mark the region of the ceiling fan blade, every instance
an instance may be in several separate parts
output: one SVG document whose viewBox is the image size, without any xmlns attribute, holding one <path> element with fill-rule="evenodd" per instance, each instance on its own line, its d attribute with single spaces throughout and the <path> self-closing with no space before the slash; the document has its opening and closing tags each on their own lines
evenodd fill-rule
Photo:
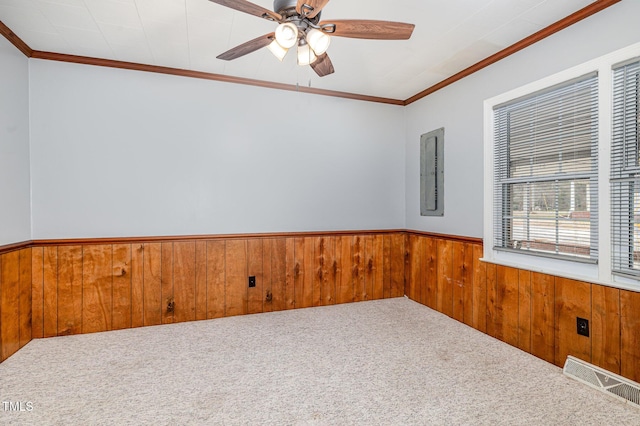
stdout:
<svg viewBox="0 0 640 426">
<path fill-rule="evenodd" d="M 212 2 L 236 10 L 247 13 L 252 15 L 271 20 L 279 21 L 283 18 L 281 15 L 250 2 L 245 0 L 209 0 Z"/>
<path fill-rule="evenodd" d="M 316 61 L 315 61 L 310 65 L 319 77 L 323 77 L 330 74 L 336 72 L 330 59 L 326 53 L 324 53 L 318 57 Z"/>
<path fill-rule="evenodd" d="M 319 24 L 324 32 L 330 35 L 342 37 L 366 39 L 393 40 L 405 40 L 411 37 L 415 24 L 386 21 L 366 20 L 333 20 L 331 21 L 324 21 Z"/>
<path fill-rule="evenodd" d="M 323 8 L 325 7 L 329 0 L 298 0 L 296 10 L 300 14 L 306 14 L 308 18 L 313 18 L 320 13 Z"/>
<path fill-rule="evenodd" d="M 270 33 L 249 41 L 245 43 L 235 47 L 217 56 L 218 59 L 227 60 L 232 60 L 236 59 L 253 52 L 261 48 L 268 46 L 274 39 L 276 33 Z"/>
</svg>

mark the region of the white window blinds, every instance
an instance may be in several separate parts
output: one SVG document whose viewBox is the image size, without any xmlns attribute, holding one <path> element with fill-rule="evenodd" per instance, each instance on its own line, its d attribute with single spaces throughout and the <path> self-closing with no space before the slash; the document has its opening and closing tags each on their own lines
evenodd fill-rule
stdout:
<svg viewBox="0 0 640 426">
<path fill-rule="evenodd" d="M 613 98 L 613 123 L 611 184 L 612 198 L 612 272 L 624 274 L 640 275 L 640 142 L 639 138 L 640 116 L 640 59 L 633 62 L 614 67 Z"/>
<path fill-rule="evenodd" d="M 517 251 L 548 256 L 576 259 L 595 262 L 597 258 L 597 165 L 598 123 L 597 74 L 593 73 L 494 108 L 494 245 L 496 249 Z"/>
</svg>

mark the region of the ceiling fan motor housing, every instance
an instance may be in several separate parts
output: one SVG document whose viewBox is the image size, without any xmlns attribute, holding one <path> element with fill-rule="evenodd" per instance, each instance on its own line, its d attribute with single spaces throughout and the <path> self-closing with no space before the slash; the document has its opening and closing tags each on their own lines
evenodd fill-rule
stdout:
<svg viewBox="0 0 640 426">
<path fill-rule="evenodd" d="M 274 0 L 274 3 L 273 10 L 278 13 L 282 14 L 282 12 L 292 8 L 295 9 L 297 2 L 296 0 Z"/>
<path fill-rule="evenodd" d="M 297 4 L 297 0 L 274 0 L 273 10 L 281 15 L 286 18 L 293 16 L 298 16 L 296 9 Z M 316 23 L 319 21 L 320 15 L 322 13 L 318 13 L 314 18 L 310 19 L 311 22 Z"/>
</svg>

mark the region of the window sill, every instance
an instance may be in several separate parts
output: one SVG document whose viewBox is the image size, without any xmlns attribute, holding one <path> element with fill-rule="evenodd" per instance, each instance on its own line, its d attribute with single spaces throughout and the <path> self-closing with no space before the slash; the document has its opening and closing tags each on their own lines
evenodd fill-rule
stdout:
<svg viewBox="0 0 640 426">
<path fill-rule="evenodd" d="M 510 261 L 491 259 L 482 256 L 479 261 L 490 264 L 524 270 L 547 275 L 579 281 L 595 284 L 618 289 L 636 292 L 640 292 L 640 280 L 636 281 L 630 278 L 619 277 L 625 281 L 615 281 L 617 276 L 613 278 L 614 281 L 605 281 L 592 276 L 573 273 L 569 271 L 551 270 L 537 266 Z"/>
</svg>

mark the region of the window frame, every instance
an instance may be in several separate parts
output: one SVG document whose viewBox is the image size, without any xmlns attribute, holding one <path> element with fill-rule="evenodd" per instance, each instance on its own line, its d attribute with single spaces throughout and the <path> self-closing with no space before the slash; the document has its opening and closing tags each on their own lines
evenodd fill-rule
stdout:
<svg viewBox="0 0 640 426">
<path fill-rule="evenodd" d="M 590 129 L 589 135 L 586 139 L 589 152 L 587 159 L 590 170 L 575 170 L 570 162 L 553 161 L 548 165 L 568 166 L 566 170 L 543 171 L 544 166 L 536 168 L 535 174 L 526 176 L 510 176 L 512 169 L 512 114 L 516 114 L 515 120 L 522 125 L 522 119 L 528 122 L 539 106 L 547 108 L 574 96 L 581 91 L 589 91 L 586 95 L 580 94 L 579 102 L 590 101 L 588 105 L 597 100 L 599 75 L 594 72 L 533 93 L 522 98 L 517 98 L 493 107 L 494 127 L 494 158 L 499 157 L 502 161 L 496 171 L 494 167 L 494 250 L 509 251 L 531 255 L 564 259 L 576 262 L 598 263 L 598 209 L 597 160 L 598 153 L 597 142 L 598 111 L 587 120 L 579 123 L 579 127 L 562 127 L 563 132 Z M 511 208 L 512 194 L 516 185 L 525 185 L 527 189 L 539 185 L 552 185 L 555 191 L 555 210 L 554 225 L 555 229 L 554 242 L 555 251 L 531 248 L 513 248 L 506 244 L 512 238 L 516 228 L 514 223 L 516 219 Z M 588 190 L 593 203 L 589 220 L 589 256 L 581 256 L 559 252 L 562 220 L 559 215 L 561 210 L 558 204 L 559 188 L 568 182 L 588 179 L 590 186 Z M 514 146 L 518 154 L 543 154 L 562 158 L 562 153 L 571 154 L 571 150 L 565 151 L 554 141 L 547 140 L 537 141 L 542 143 L 532 150 L 525 147 L 533 141 L 529 138 L 518 135 Z M 552 113 L 543 111 L 540 119 L 545 120 L 553 118 L 555 125 L 562 121 L 555 113 L 567 114 L 571 116 L 572 108 L 576 104 L 571 103 L 568 109 L 553 109 Z M 530 219 L 528 212 L 526 217 L 520 219 L 525 221 L 528 231 Z M 531 158 L 525 157 L 529 164 Z M 555 148 L 559 151 L 548 151 Z"/>
<path fill-rule="evenodd" d="M 622 222 L 622 211 L 616 211 L 616 207 L 621 206 L 625 200 L 628 204 L 637 204 L 640 193 L 640 146 L 638 146 L 638 134 L 640 134 L 640 119 L 635 118 L 635 148 L 633 148 L 633 164 L 631 164 L 628 151 L 629 144 L 625 137 L 629 136 L 613 124 L 612 131 L 612 165 L 620 166 L 616 170 L 612 170 L 610 178 L 612 190 L 612 225 L 620 223 L 625 231 L 612 231 L 612 273 L 616 276 L 628 277 L 635 280 L 640 280 L 640 268 L 628 268 L 622 267 L 622 260 L 616 258 L 616 254 L 626 253 L 627 256 L 631 255 L 630 263 L 635 263 L 634 259 L 633 242 L 622 248 L 622 243 L 625 239 L 630 239 L 636 237 L 634 230 L 638 223 L 635 218 L 635 207 L 631 207 L 627 221 Z M 634 70 L 636 97 L 631 103 L 635 104 L 635 114 L 640 114 L 638 103 L 640 99 L 640 57 L 636 57 L 612 66 L 613 78 L 612 118 L 615 122 L 617 112 L 616 108 L 616 100 L 623 101 L 622 109 L 625 109 L 629 101 L 625 98 L 618 99 L 615 89 L 616 77 L 616 71 L 632 66 Z M 616 142 L 616 130 L 623 132 L 623 140 Z M 625 198 L 620 194 L 629 191 L 629 198 Z M 625 77 L 623 81 L 625 90 L 628 84 Z M 627 191 L 623 191 L 625 183 L 629 185 Z M 618 217 L 613 213 L 619 212 Z M 625 120 L 623 128 L 627 125 Z M 620 186 L 618 190 L 613 188 Z M 633 251 L 624 251 L 629 249 Z"/>
<path fill-rule="evenodd" d="M 484 248 L 483 261 L 495 264 L 519 268 L 552 275 L 635 291 L 640 290 L 640 277 L 635 279 L 612 274 L 612 255 L 611 174 L 611 156 L 613 109 L 613 68 L 617 65 L 640 56 L 640 42 L 627 47 L 493 97 L 484 101 L 484 209 Z M 591 264 L 562 259 L 550 258 L 524 253 L 498 250 L 494 248 L 494 113 L 495 107 L 594 72 L 598 73 L 598 171 L 597 175 L 598 211 L 597 231 L 599 235 L 598 244 L 598 264 Z"/>
</svg>

